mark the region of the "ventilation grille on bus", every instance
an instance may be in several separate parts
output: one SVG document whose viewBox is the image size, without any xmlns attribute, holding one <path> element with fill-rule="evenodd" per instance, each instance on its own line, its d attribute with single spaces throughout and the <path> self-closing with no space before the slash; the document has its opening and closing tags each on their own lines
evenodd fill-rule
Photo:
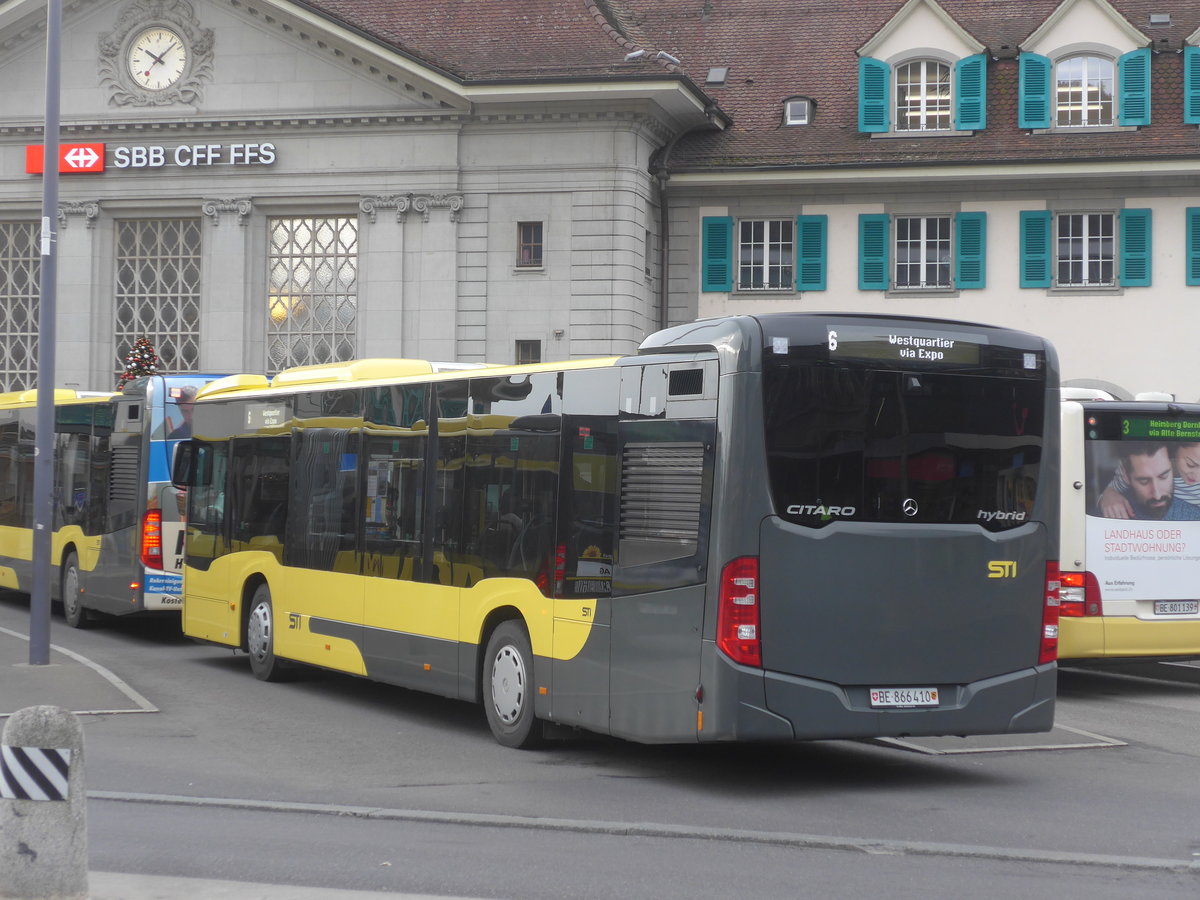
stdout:
<svg viewBox="0 0 1200 900">
<path fill-rule="evenodd" d="M 704 459 L 704 445 L 700 443 L 630 443 L 625 446 L 622 458 L 620 533 L 621 540 L 694 542 L 698 540 L 701 506 Z"/>
<path fill-rule="evenodd" d="M 119 501 L 137 502 L 139 479 L 139 448 L 135 446 L 122 446 L 113 448 L 111 454 L 111 467 L 108 494 L 108 502 Z"/>
<path fill-rule="evenodd" d="M 668 396 L 692 395 L 699 395 L 703 393 L 704 375 L 704 370 L 700 368 L 694 369 L 683 369 L 673 370 L 669 373 Z"/>
</svg>

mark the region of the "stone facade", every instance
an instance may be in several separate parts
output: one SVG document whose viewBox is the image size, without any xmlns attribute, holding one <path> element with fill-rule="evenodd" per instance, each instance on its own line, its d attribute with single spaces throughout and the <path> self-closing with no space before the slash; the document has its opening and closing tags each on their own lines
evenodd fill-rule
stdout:
<svg viewBox="0 0 1200 900">
<path fill-rule="evenodd" d="M 542 360 L 630 352 L 659 321 L 656 285 L 644 242 L 658 221 L 650 155 L 686 123 L 677 113 L 641 96 L 611 96 L 579 82 L 555 94 L 527 86 L 473 99 L 462 84 L 338 24 L 283 3 L 95 0 L 66 4 L 62 29 L 62 144 L 103 144 L 104 172 L 60 176 L 58 323 L 58 384 L 88 389 L 107 389 L 126 349 L 115 338 L 118 223 L 165 218 L 200 221 L 200 340 L 194 367 L 204 371 L 269 371 L 270 226 L 277 218 L 349 216 L 357 230 L 352 298 L 354 357 L 404 356 L 463 362 L 512 362 L 517 341 L 536 341 Z M 40 214 L 41 175 L 26 172 L 26 147 L 42 141 L 45 6 L 17 2 L 0 18 L 0 222 L 36 221 Z M 189 90 L 164 103 L 122 78 L 127 41 L 148 22 L 167 22 L 190 43 Z M 517 227 L 519 222 L 541 222 L 545 242 L 540 266 L 517 265 Z M 31 387 L 13 375 L 7 389 Z M 702 122 L 702 107 L 686 104 Z"/>
</svg>

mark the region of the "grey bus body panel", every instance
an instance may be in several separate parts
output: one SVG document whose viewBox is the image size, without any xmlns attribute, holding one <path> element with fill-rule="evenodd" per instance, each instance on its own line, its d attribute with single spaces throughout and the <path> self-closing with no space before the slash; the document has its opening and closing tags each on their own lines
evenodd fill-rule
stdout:
<svg viewBox="0 0 1200 900">
<path fill-rule="evenodd" d="M 761 603 L 763 664 L 768 671 L 846 685 L 927 687 L 947 683 L 969 683 L 1037 665 L 1048 542 L 1046 529 L 1036 522 L 1007 532 L 989 533 L 976 526 L 839 523 L 813 530 L 770 516 L 761 526 Z M 966 635 L 982 636 L 984 640 L 963 640 Z"/>
<path fill-rule="evenodd" d="M 647 741 L 694 741 L 696 733 L 696 692 L 699 682 L 698 640 L 701 632 L 705 590 L 702 584 L 670 590 L 613 598 L 610 679 L 612 735 Z"/>
<path fill-rule="evenodd" d="M 597 621 L 592 624 L 582 648 L 576 656 L 567 660 L 554 659 L 545 661 L 551 668 L 551 687 L 549 709 L 546 717 L 555 723 L 574 726 L 601 733 L 609 733 L 610 687 L 609 680 L 610 662 L 611 630 L 608 624 Z M 597 602 L 597 612 L 612 601 L 603 598 Z M 539 666 L 544 661 L 539 657 L 534 663 Z"/>
</svg>

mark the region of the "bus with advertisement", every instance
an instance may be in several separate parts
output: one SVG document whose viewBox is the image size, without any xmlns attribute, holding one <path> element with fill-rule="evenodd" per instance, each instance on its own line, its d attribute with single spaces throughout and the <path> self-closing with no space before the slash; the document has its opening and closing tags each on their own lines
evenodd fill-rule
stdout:
<svg viewBox="0 0 1200 900">
<path fill-rule="evenodd" d="M 1060 656 L 1065 659 L 1200 657 L 1200 404 L 1099 399 L 1062 400 L 1062 472 Z"/>
<path fill-rule="evenodd" d="M 524 748 L 565 726 L 645 742 L 786 741 L 833 738 L 1049 731 L 1055 703 L 1058 594 L 1058 367 L 1053 347 L 1037 336 L 988 325 L 893 316 L 797 313 L 713 318 L 652 334 L 632 356 L 452 371 L 415 360 L 366 360 L 227 378 L 204 387 L 197 398 L 194 438 L 177 453 L 174 478 L 188 498 L 183 629 L 192 638 L 245 651 L 257 678 L 277 681 L 307 664 L 481 704 L 497 741 Z"/>
<path fill-rule="evenodd" d="M 172 451 L 190 432 L 190 418 L 196 392 L 218 375 L 147 375 L 129 382 L 120 393 L 55 390 L 55 449 L 51 595 L 62 603 L 66 623 L 83 628 L 98 616 L 179 610 L 182 602 L 182 497 L 169 481 Z M 0 587 L 29 593 L 32 584 L 33 464 L 36 439 L 37 390 L 0 394 Z"/>
</svg>

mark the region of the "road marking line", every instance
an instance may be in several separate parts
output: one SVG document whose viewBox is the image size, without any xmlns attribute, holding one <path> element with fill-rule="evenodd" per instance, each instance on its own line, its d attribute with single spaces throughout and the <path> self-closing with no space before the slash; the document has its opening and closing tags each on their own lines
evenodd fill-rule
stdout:
<svg viewBox="0 0 1200 900">
<path fill-rule="evenodd" d="M 989 859 L 1008 862 L 1040 863 L 1200 874 L 1200 860 L 1186 860 L 944 843 L 885 840 L 780 832 L 768 832 L 646 823 L 628 823 L 504 815 L 424 811 L 323 804 L 99 791 L 88 791 L 89 800 L 221 808 L 265 812 L 286 812 L 349 817 L 375 820 L 553 831 L 671 839 L 709 840 L 815 849 L 848 850 L 866 853 Z"/>
<path fill-rule="evenodd" d="M 160 711 L 149 700 L 109 670 L 85 657 L 61 646 L 50 644 L 50 648 L 90 668 L 108 681 L 140 708 L 136 709 L 72 710 L 77 715 L 110 715 L 134 713 L 156 713 Z M 0 632 L 27 641 L 31 640 L 28 635 L 0 626 Z M 0 718 L 8 717 L 11 713 L 0 712 Z"/>
</svg>

